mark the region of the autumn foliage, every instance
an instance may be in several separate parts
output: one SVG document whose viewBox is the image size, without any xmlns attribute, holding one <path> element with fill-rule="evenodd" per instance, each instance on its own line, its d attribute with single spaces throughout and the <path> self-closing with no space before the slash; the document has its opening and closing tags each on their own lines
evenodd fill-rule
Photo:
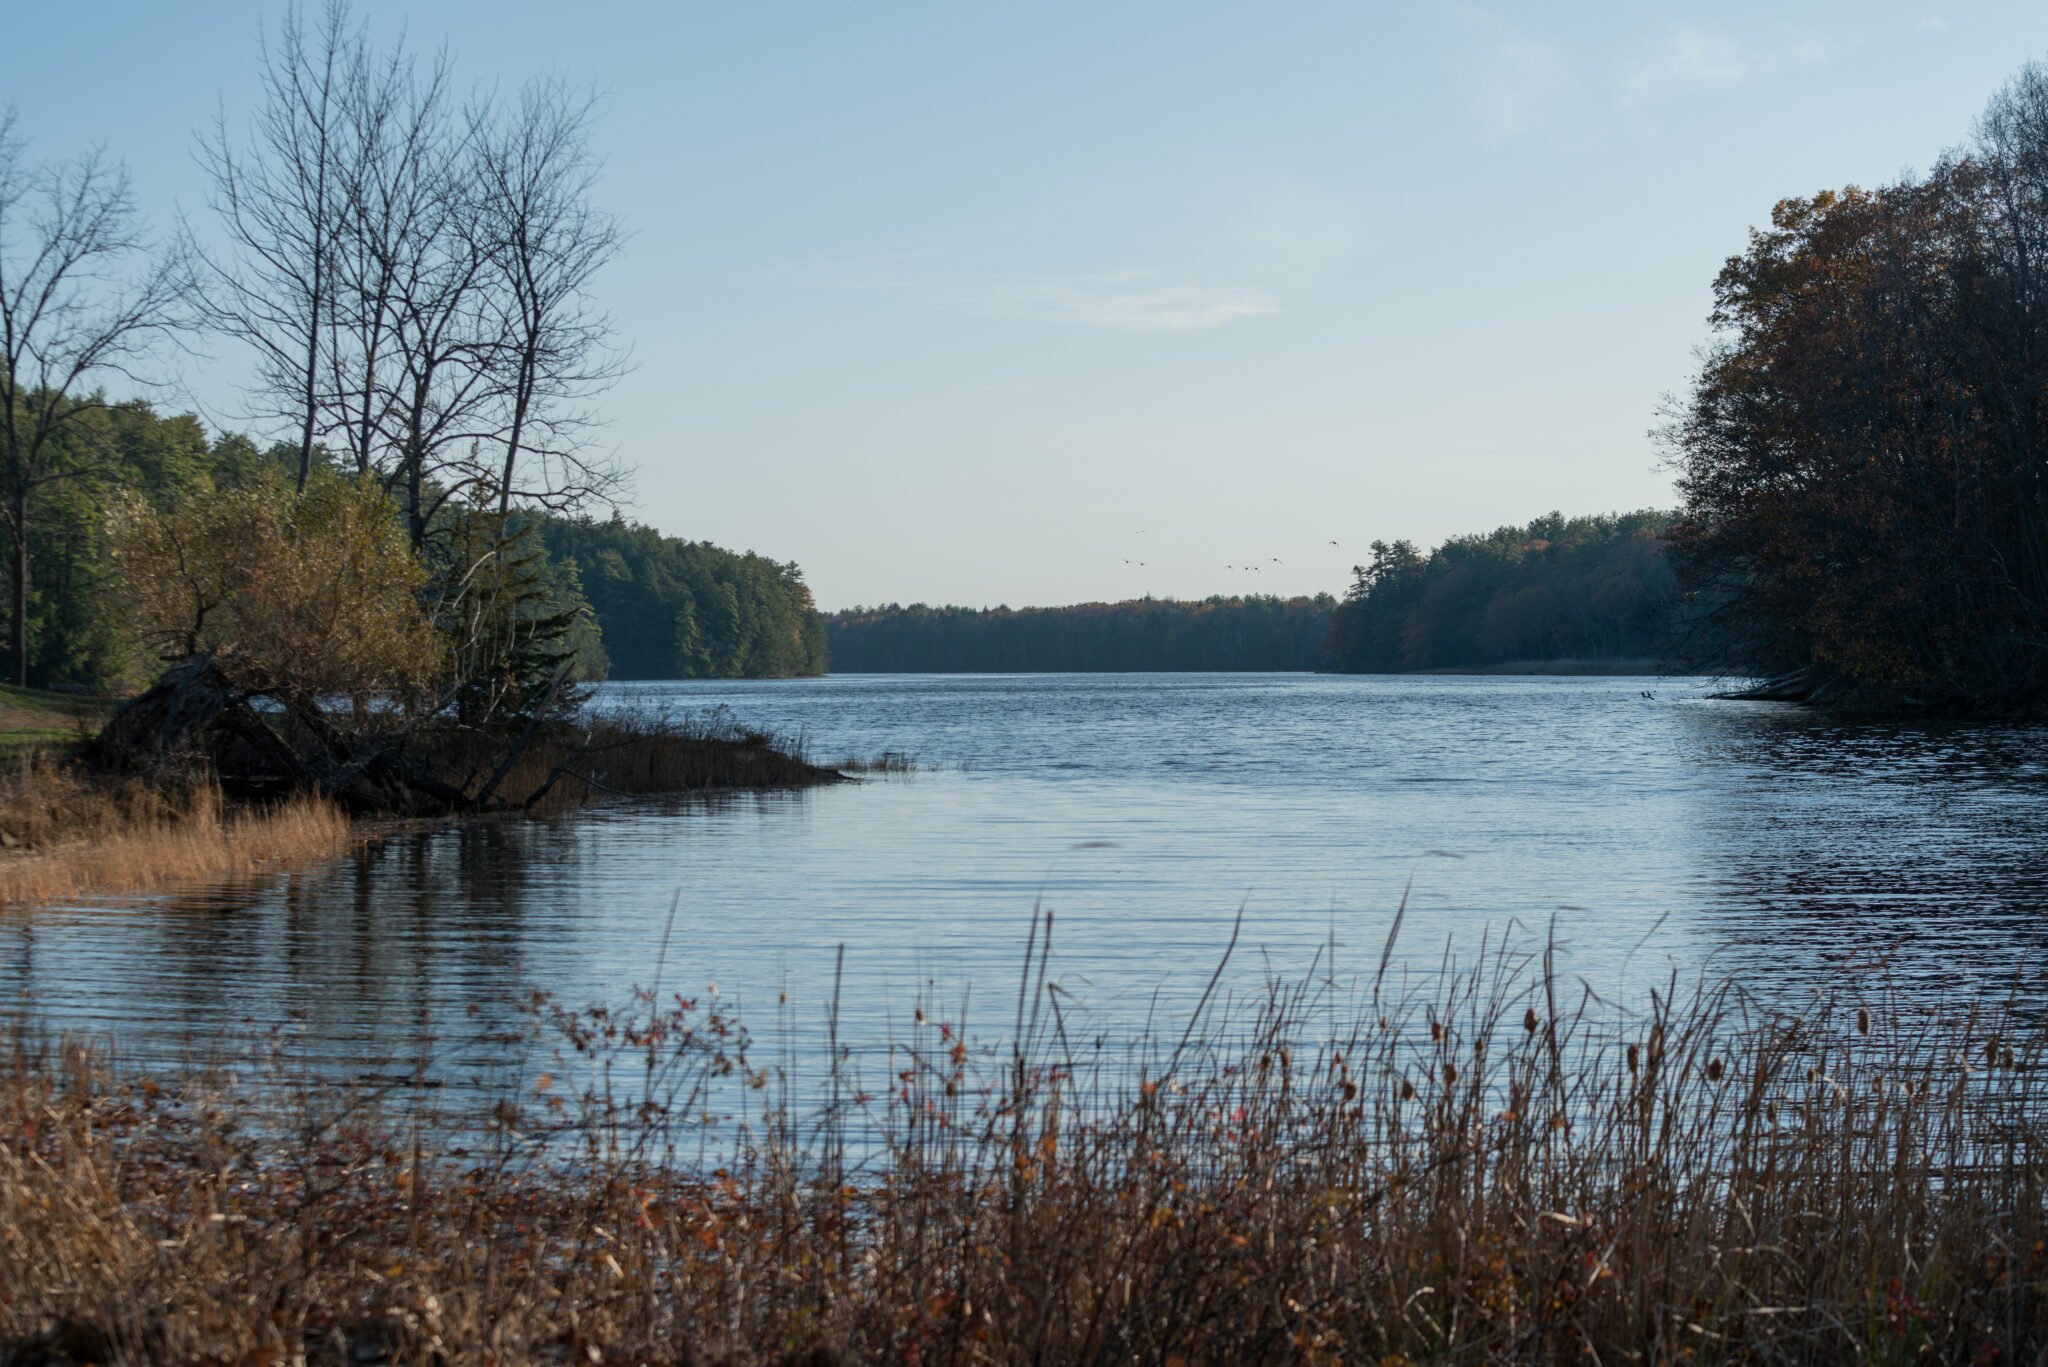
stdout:
<svg viewBox="0 0 2048 1367">
<path fill-rule="evenodd" d="M 2029 66 L 1994 99 L 1970 147 L 1947 156 L 1922 178 L 1783 201 L 1716 281 L 1713 320 L 1721 336 L 1667 430 L 1687 517 L 1674 533 L 1701 618 L 1689 646 L 1698 662 L 1730 672 L 1766 675 L 1797 671 L 1796 691 L 1957 709 L 2026 710 L 2048 698 L 2048 264 L 2048 70 Z"/>
<path fill-rule="evenodd" d="M 331 477 L 316 480 L 301 494 L 273 477 L 162 511 L 133 496 L 116 503 L 111 519 L 113 547 L 136 631 L 166 659 L 206 655 L 247 691 L 295 700 L 332 694 L 420 692 L 443 670 L 444 645 L 421 601 L 427 570 L 410 549 L 390 500 L 374 482 Z"/>
</svg>

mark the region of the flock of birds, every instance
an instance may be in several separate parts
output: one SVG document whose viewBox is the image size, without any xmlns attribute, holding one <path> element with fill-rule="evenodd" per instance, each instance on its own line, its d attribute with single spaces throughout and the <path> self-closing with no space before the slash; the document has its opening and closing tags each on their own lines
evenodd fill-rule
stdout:
<svg viewBox="0 0 2048 1367">
<path fill-rule="evenodd" d="M 1222 567 L 1227 571 L 1238 572 L 1262 573 L 1264 566 L 1260 564 L 1250 564 L 1238 565 L 1226 564 Z M 1147 567 L 1148 562 L 1124 557 L 1122 563 L 1127 566 Z M 1278 557 L 1269 557 L 1269 563 L 1277 565 L 1285 563 Z M 1328 544 L 1332 547 L 1339 547 L 1339 542 L 1331 539 Z M 1141 529 L 1135 535 L 1145 535 L 1145 531 Z"/>
</svg>

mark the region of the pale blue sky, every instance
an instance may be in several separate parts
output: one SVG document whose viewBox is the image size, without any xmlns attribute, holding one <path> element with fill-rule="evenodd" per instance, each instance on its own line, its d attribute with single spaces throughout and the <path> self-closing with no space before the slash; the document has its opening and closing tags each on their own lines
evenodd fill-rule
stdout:
<svg viewBox="0 0 2048 1367">
<path fill-rule="evenodd" d="M 634 235 L 602 285 L 638 365 L 611 398 L 608 441 L 639 470 L 632 514 L 668 531 L 801 562 L 822 605 L 922 600 L 1014 604 L 1238 591 L 1340 591 L 1371 537 L 1435 539 L 1559 509 L 1584 512 L 1670 501 L 1649 431 L 1662 395 L 1684 387 L 1719 265 L 1778 197 L 1897 176 L 1962 140 L 1988 95 L 2024 61 L 2048 56 L 2048 6 L 1861 3 L 1388 7 L 1322 4 L 576 4 L 482 1 L 361 7 L 378 29 L 453 47 L 462 77 L 506 82 L 543 70 L 601 84 L 605 197 Z M 218 105 L 248 109 L 258 24 L 277 4 L 73 4 L 11 7 L 4 85 L 38 151 L 65 152 L 98 140 L 128 159 L 154 216 L 202 208 L 189 142 Z M 231 412 L 234 377 L 225 361 L 187 377 L 205 406 Z"/>
</svg>

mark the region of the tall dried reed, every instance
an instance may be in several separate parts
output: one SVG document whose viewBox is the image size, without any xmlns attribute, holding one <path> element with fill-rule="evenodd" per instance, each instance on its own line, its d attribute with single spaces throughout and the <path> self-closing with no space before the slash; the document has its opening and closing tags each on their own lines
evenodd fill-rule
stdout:
<svg viewBox="0 0 2048 1367">
<path fill-rule="evenodd" d="M 356 842 L 346 816 L 334 804 L 309 798 L 229 811 L 216 787 L 200 778 L 175 786 L 92 778 L 38 754 L 20 757 L 0 783 L 0 829 L 16 847 L 0 855 L 0 904 L 34 904 L 87 894 L 241 876 L 343 853 Z"/>
<path fill-rule="evenodd" d="M 1133 1052 L 1080 1041 L 1044 964 L 1050 918 L 1036 928 L 1009 1038 L 987 1047 L 921 1007 L 883 1060 L 837 1046 L 809 1086 L 754 1062 L 746 1029 L 707 1000 L 645 995 L 626 1013 L 531 1010 L 545 1069 L 469 1113 L 445 1090 L 322 1088 L 296 1072 L 261 1081 L 123 1079 L 86 1053 L 14 1049 L 0 1072 L 0 1339 L 13 1361 L 408 1362 L 949 1362 L 2036 1361 L 2048 1347 L 2048 1055 L 2039 1018 L 1995 1004 L 1909 1011 L 1883 998 L 1772 1011 L 1730 986 L 1663 987 L 1635 1013 L 1572 1000 L 1546 960 L 1498 957 L 1408 994 L 1304 978 L 1237 1012 L 1206 999 L 1181 1029 Z"/>
</svg>

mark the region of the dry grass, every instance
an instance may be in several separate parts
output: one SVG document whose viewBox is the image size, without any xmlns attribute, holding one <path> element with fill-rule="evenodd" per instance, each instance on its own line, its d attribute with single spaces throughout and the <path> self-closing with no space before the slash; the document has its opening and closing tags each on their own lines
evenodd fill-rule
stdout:
<svg viewBox="0 0 2048 1367">
<path fill-rule="evenodd" d="M 345 814 L 332 804 L 303 797 L 271 806 L 228 811 L 214 785 L 199 780 L 173 788 L 91 777 L 40 754 L 26 754 L 0 780 L 0 829 L 15 846 L 0 856 L 0 904 L 35 904 L 80 895 L 241 876 L 343 853 L 356 842 Z"/>
<path fill-rule="evenodd" d="M 0 1057 L 0 1342 L 9 1362 L 954 1362 L 2037 1361 L 2048 1348 L 2048 1062 L 2039 1021 L 1995 1008 L 1907 1016 L 1881 1001 L 1778 1015 L 1725 988 L 1658 994 L 1639 1015 L 1565 1003 L 1541 962 L 1490 962 L 1395 1004 L 1373 992 L 1341 1007 L 1328 983 L 1279 986 L 1248 1016 L 1198 1010 L 1186 1029 L 1143 1055 L 1077 1056 L 1039 953 L 1028 959 L 1011 1042 L 983 1049 L 920 1009 L 872 1078 L 839 1052 L 801 1107 L 784 1098 L 780 1070 L 756 1067 L 740 1025 L 697 1000 L 571 1016 L 537 1000 L 531 1017 L 557 1061 L 469 1118 L 413 1112 L 406 1092 L 326 1091 L 289 1072 L 262 1082 L 120 1080 L 79 1052 Z"/>
</svg>

